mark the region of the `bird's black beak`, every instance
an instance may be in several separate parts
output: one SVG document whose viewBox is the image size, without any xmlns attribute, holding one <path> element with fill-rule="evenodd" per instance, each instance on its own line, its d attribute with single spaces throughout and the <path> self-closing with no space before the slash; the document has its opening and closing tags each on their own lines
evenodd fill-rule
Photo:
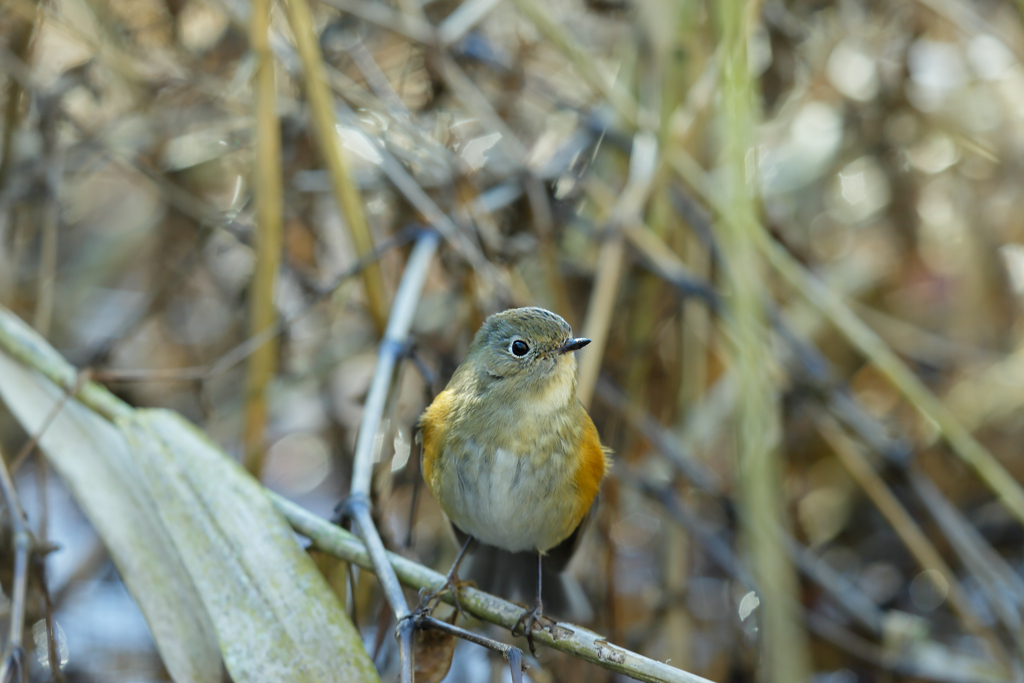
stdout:
<svg viewBox="0 0 1024 683">
<path fill-rule="evenodd" d="M 591 340 L 586 338 L 574 338 L 576 339 L 571 339 L 557 350 L 559 354 L 562 354 L 575 351 L 581 349 L 590 343 L 591 343 Z"/>
</svg>

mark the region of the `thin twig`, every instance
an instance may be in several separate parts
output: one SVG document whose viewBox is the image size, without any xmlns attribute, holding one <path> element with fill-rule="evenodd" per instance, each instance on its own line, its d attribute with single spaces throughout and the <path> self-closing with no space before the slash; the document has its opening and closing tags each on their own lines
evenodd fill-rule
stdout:
<svg viewBox="0 0 1024 683">
<path fill-rule="evenodd" d="M 27 663 L 24 651 L 23 637 L 27 592 L 29 559 L 34 546 L 34 542 L 11 477 L 4 454 L 0 450 L 0 491 L 5 503 L 13 532 L 14 558 L 10 611 L 10 622 L 7 640 L 3 653 L 3 661 L 0 667 L 0 682 L 5 683 L 11 680 L 14 670 L 20 671 L 23 679 L 27 680 Z"/>
<path fill-rule="evenodd" d="M 352 493 L 369 495 L 373 465 L 376 460 L 373 449 L 377 431 L 383 413 L 384 405 L 396 361 L 407 340 L 429 264 L 438 246 L 438 236 L 432 232 L 424 232 L 419 238 L 406 266 L 381 345 L 376 369 L 367 397 L 355 452 L 355 461 L 352 482 Z"/>
<path fill-rule="evenodd" d="M 91 378 L 91 373 L 87 370 L 79 373 L 73 386 L 65 389 L 61 398 L 54 406 L 50 413 L 44 419 L 38 431 L 29 438 L 16 455 L 10 467 L 12 473 L 16 472 L 34 450 L 42 436 L 63 409 L 72 396 L 76 394 L 82 385 Z"/>
<path fill-rule="evenodd" d="M 350 497 L 344 506 L 344 512 L 356 522 L 365 541 L 387 601 L 400 625 L 399 640 L 401 654 L 403 683 L 412 683 L 413 671 L 411 640 L 406 633 L 407 625 L 402 624 L 411 615 L 399 582 L 388 562 L 385 549 L 370 514 L 370 497 L 373 466 L 376 460 L 374 449 L 396 361 L 406 342 L 428 268 L 439 242 L 436 232 L 422 234 L 410 256 L 392 308 L 391 315 L 381 344 L 376 368 L 366 400 L 355 451 Z"/>
<path fill-rule="evenodd" d="M 55 621 L 53 613 L 53 601 L 49 591 L 45 560 L 45 555 L 41 556 L 37 554 L 36 559 L 37 571 L 42 589 L 45 606 L 44 624 L 46 630 L 47 646 L 47 654 L 51 676 L 56 683 L 62 683 L 66 680 L 61 665 L 59 650 L 59 645 L 56 634 Z"/>
<path fill-rule="evenodd" d="M 522 660 L 522 651 L 517 648 L 463 629 L 425 614 L 420 613 L 415 616 L 413 620 L 418 628 L 429 628 L 438 630 L 500 653 L 508 662 L 513 683 L 522 683 L 522 674 L 524 667 Z"/>
</svg>

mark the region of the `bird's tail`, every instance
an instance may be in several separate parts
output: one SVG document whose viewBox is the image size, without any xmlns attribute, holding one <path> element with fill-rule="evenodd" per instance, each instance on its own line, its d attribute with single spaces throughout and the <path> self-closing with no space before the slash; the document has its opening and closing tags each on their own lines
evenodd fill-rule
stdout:
<svg viewBox="0 0 1024 683">
<path fill-rule="evenodd" d="M 478 588 L 508 600 L 532 606 L 536 597 L 537 577 L 537 552 L 509 552 L 477 541 L 472 546 L 460 572 L 460 578 L 473 580 Z M 545 558 L 542 576 L 542 594 L 544 614 L 556 619 L 578 623 L 587 623 L 593 620 L 593 611 L 579 582 L 563 569 L 557 561 L 550 562 Z"/>
</svg>

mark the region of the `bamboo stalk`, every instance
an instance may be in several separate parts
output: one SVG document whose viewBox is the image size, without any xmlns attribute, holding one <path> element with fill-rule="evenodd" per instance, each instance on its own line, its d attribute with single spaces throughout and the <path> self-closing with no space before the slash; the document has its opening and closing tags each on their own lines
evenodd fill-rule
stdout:
<svg viewBox="0 0 1024 683">
<path fill-rule="evenodd" d="M 720 43 L 724 53 L 720 80 L 724 175 L 722 216 L 716 227 L 723 255 L 727 294 L 727 314 L 732 321 L 731 360 L 740 382 L 736 413 L 736 462 L 744 539 L 750 551 L 763 611 L 761 616 L 763 671 L 759 679 L 773 683 L 786 683 L 810 680 L 810 661 L 806 632 L 794 606 L 799 604 L 797 575 L 781 541 L 785 525 L 782 475 L 778 449 L 781 427 L 777 392 L 771 373 L 772 362 L 764 301 L 763 266 L 756 245 L 756 236 L 761 230 L 748 168 L 750 151 L 755 149 L 755 86 L 749 71 L 746 48 L 749 31 L 747 5 L 743 0 L 727 0 L 718 4 Z"/>
<path fill-rule="evenodd" d="M 304 70 L 306 94 L 324 161 L 328 169 L 334 194 L 342 211 L 357 254 L 361 259 L 373 250 L 373 241 L 363 208 L 362 200 L 348 155 L 341 144 L 337 130 L 333 103 L 325 73 L 322 56 L 314 31 L 312 16 L 307 0 L 288 0 L 287 4 L 289 20 Z M 384 331 L 388 317 L 388 306 L 382 273 L 378 264 L 373 264 L 362 273 L 370 312 L 379 333 Z"/>
<path fill-rule="evenodd" d="M 255 336 L 277 326 L 277 315 L 274 296 L 282 249 L 283 197 L 281 174 L 281 149 L 280 128 L 276 108 L 275 66 L 269 43 L 271 1 L 267 0 L 252 0 L 250 42 L 257 61 L 254 88 L 254 101 L 256 125 L 256 149 L 254 178 L 257 230 L 255 271 L 250 291 L 250 335 Z M 267 416 L 267 386 L 275 373 L 277 356 L 277 337 L 273 335 L 255 350 L 248 361 L 243 434 L 245 468 L 259 479 L 262 469 L 265 451 L 264 435 Z"/>
</svg>

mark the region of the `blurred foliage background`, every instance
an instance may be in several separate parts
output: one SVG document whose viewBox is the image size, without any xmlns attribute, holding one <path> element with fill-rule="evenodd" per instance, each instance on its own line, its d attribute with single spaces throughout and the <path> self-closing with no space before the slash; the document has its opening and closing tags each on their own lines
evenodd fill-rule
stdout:
<svg viewBox="0 0 1024 683">
<path fill-rule="evenodd" d="M 757 679 L 764 607 L 752 586 L 764 577 L 740 520 L 783 516 L 789 531 L 774 540 L 782 566 L 799 572 L 791 594 L 765 597 L 786 604 L 797 638 L 782 653 L 805 663 L 815 682 L 1019 680 L 1024 653 L 1024 533 L 1011 505 L 1024 479 L 1024 366 L 1021 306 L 1024 289 L 1024 39 L 1019 6 L 998 0 L 768 0 L 746 4 L 691 0 L 325 0 L 310 5 L 313 43 L 303 37 L 302 0 L 270 4 L 267 53 L 249 38 L 253 8 L 246 0 L 5 0 L 0 7 L 0 303 L 28 321 L 67 357 L 131 404 L 179 410 L 253 471 L 267 487 L 326 517 L 348 491 L 352 452 L 384 325 L 415 230 L 432 224 L 446 239 L 427 280 L 412 331 L 415 341 L 388 401 L 375 486 L 377 519 L 388 547 L 442 570 L 456 551 L 409 449 L 417 416 L 459 363 L 483 317 L 508 306 L 541 304 L 596 341 L 581 353 L 581 395 L 617 461 L 595 523 L 571 568 L 595 607 L 590 627 L 618 644 L 719 682 Z M 33 530 L 56 547 L 46 560 L 63 675 L 74 681 L 168 681 L 144 621 L 98 538 L 60 481 L 37 456 L 10 465 Z M 770 385 L 763 439 L 776 501 L 765 502 L 740 485 L 736 414 L 747 386 L 737 372 L 744 342 L 730 312 L 737 275 L 754 276 L 768 316 L 756 352 Z M 326 575 L 349 606 L 383 677 L 394 677 L 396 655 L 386 607 L 371 575 L 349 582 L 344 565 L 316 555 Z M 754 260 L 735 259 L 721 227 L 738 201 L 727 180 L 737 176 L 756 192 L 757 215 L 776 245 L 740 236 Z M 499 680 L 508 667 L 472 644 L 459 643 L 448 681 Z M 529 672 L 533 680 L 610 680 L 610 673 L 545 651 Z M 50 680 L 45 630 L 31 610 L 26 627 L 33 680 Z M 728 67 L 740 63 L 753 78 L 747 124 L 730 109 Z M 29 437 L 0 405 L 0 447 L 16 454 Z M 257 173 L 257 145 L 279 133 L 280 159 Z M 6 532 L 0 552 L 6 611 L 13 536 Z M 885 367 L 885 357 L 920 381 L 910 385 Z M 322 55 L 323 78 L 310 85 L 311 56 Z M 744 139 L 742 170 L 726 150 Z M 725 28 L 737 20 L 743 39 L 732 45 Z"/>
</svg>

